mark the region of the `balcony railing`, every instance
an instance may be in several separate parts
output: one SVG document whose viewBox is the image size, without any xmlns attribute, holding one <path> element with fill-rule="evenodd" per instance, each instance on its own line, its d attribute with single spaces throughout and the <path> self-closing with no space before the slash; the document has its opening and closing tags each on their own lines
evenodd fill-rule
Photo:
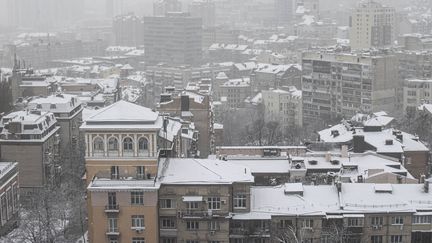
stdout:
<svg viewBox="0 0 432 243">
<path fill-rule="evenodd" d="M 114 205 L 106 205 L 105 208 L 105 212 L 108 213 L 117 213 L 121 210 L 120 209 L 118 204 Z"/>
<path fill-rule="evenodd" d="M 118 229 L 119 228 L 108 228 L 106 234 L 106 235 L 111 236 L 116 236 L 120 235 L 120 233 Z"/>
<path fill-rule="evenodd" d="M 227 212 L 216 210 L 201 211 L 195 210 L 185 210 L 181 211 L 178 211 L 178 217 L 181 218 L 206 218 L 221 217 L 228 216 L 228 212 Z"/>
</svg>

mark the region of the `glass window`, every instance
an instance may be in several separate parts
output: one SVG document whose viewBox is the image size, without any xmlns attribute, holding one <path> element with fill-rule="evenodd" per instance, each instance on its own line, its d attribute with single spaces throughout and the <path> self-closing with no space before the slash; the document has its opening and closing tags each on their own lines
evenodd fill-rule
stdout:
<svg viewBox="0 0 432 243">
<path fill-rule="evenodd" d="M 149 153 L 148 146 L 148 140 L 145 138 L 143 137 L 139 139 L 139 154 L 142 155 L 147 155 L 148 157 L 148 151 Z"/>
<path fill-rule="evenodd" d="M 142 237 L 133 237 L 132 239 L 132 243 L 145 243 L 145 239 Z"/>
<path fill-rule="evenodd" d="M 188 221 L 187 220 L 186 225 L 187 230 L 198 230 L 199 228 L 199 222 L 197 221 Z"/>
<path fill-rule="evenodd" d="M 242 194 L 238 194 L 234 196 L 233 205 L 234 203 L 234 208 L 241 209 L 245 209 L 246 207 L 247 199 L 246 195 Z"/>
<path fill-rule="evenodd" d="M 394 216 L 396 217 L 392 217 L 392 224 L 395 225 L 403 225 L 403 217 L 401 216 Z"/>
<path fill-rule="evenodd" d="M 207 201 L 208 201 L 208 209 L 213 210 L 220 210 L 221 208 L 221 201 L 220 197 L 209 197 Z"/>
<path fill-rule="evenodd" d="M 303 228 L 312 228 L 313 226 L 313 220 L 311 219 L 306 219 L 304 220 L 303 221 Z"/>
<path fill-rule="evenodd" d="M 108 155 L 111 156 L 118 156 L 119 150 L 118 146 L 118 142 L 117 138 L 111 137 L 108 142 Z"/>
<path fill-rule="evenodd" d="M 111 166 L 111 179 L 119 179 L 119 167 L 117 166 Z"/>
<path fill-rule="evenodd" d="M 116 218 L 108 218 L 108 232 L 118 232 L 118 221 L 117 223 L 118 219 Z"/>
<path fill-rule="evenodd" d="M 138 166 L 136 167 L 137 175 L 137 179 L 145 179 L 145 167 L 143 166 Z"/>
<path fill-rule="evenodd" d="M 371 225 L 379 226 L 383 225 L 383 217 L 371 217 Z"/>
<path fill-rule="evenodd" d="M 421 215 L 419 216 L 413 216 L 413 224 L 432 224 L 432 215 Z"/>
<path fill-rule="evenodd" d="M 98 137 L 94 139 L 93 146 L 93 150 L 94 154 L 103 154 L 104 152 L 104 143 L 102 139 L 103 138 Z"/>
<path fill-rule="evenodd" d="M 131 204 L 134 205 L 142 205 L 144 204 L 143 200 L 144 202 L 144 192 L 137 191 L 133 191 L 132 193 L 131 191 Z"/>
<path fill-rule="evenodd" d="M 371 236 L 371 243 L 383 243 L 383 236 L 379 236 L 375 235 L 376 236 Z"/>
<path fill-rule="evenodd" d="M 144 228 L 144 215 L 133 215 L 131 216 L 132 224 L 132 228 Z"/>
<path fill-rule="evenodd" d="M 174 218 L 161 218 L 161 228 L 166 229 L 175 229 L 176 227 L 176 223 Z"/>
<path fill-rule="evenodd" d="M 176 238 L 165 238 L 161 239 L 161 242 L 164 243 L 176 243 Z"/>
<path fill-rule="evenodd" d="M 220 225 L 218 221 L 212 220 L 213 221 L 209 221 L 209 230 L 211 231 L 215 231 L 220 229 Z"/>
<path fill-rule="evenodd" d="M 163 209 L 172 209 L 176 207 L 176 205 L 175 200 L 171 199 L 161 199 L 160 202 L 160 207 Z"/>
<path fill-rule="evenodd" d="M 392 235 L 390 238 L 390 243 L 400 243 L 404 242 L 401 240 L 403 239 L 402 235 Z"/>
<path fill-rule="evenodd" d="M 198 209 L 199 206 L 199 202 L 187 202 L 186 205 L 187 203 L 186 207 L 187 205 L 187 209 Z"/>
<path fill-rule="evenodd" d="M 126 155 L 133 155 L 133 140 L 130 138 L 128 137 L 123 140 L 123 154 Z"/>
</svg>

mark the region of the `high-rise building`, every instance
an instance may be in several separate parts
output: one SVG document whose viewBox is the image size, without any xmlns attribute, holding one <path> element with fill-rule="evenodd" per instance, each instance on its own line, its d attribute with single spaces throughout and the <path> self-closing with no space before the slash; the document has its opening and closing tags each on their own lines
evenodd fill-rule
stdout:
<svg viewBox="0 0 432 243">
<path fill-rule="evenodd" d="M 200 18 L 191 17 L 191 16 L 185 13 L 170 13 L 165 16 L 149 17 L 144 17 L 144 32 L 145 58 L 147 64 L 155 64 L 163 62 L 164 63 L 178 65 L 196 65 L 201 63 L 202 55 L 202 22 Z"/>
<path fill-rule="evenodd" d="M 128 14 L 126 15 L 120 15 L 115 17 L 113 23 L 113 31 L 115 40 L 115 44 L 121 46 L 130 46 L 134 47 L 139 46 L 144 44 L 144 26 L 143 19 L 133 14 Z"/>
<path fill-rule="evenodd" d="M 397 60 L 395 56 L 387 54 L 360 53 L 356 54 L 350 53 L 320 52 L 315 51 L 303 53 L 302 62 L 302 73 L 303 109 L 303 122 L 308 123 L 315 119 L 332 119 L 341 116 L 351 117 L 359 112 L 367 114 L 379 111 L 385 111 L 391 113 L 395 111 L 397 102 L 397 89 L 401 86 L 398 81 Z"/>
<path fill-rule="evenodd" d="M 181 12 L 182 10 L 182 4 L 180 1 L 176 0 L 157 0 L 157 1 L 153 3 L 153 16 L 164 16 L 169 12 Z"/>
<path fill-rule="evenodd" d="M 276 19 L 277 23 L 286 23 L 292 20 L 294 12 L 293 9 L 293 1 L 291 0 L 275 0 L 275 11 Z"/>
<path fill-rule="evenodd" d="M 350 44 L 353 49 L 367 49 L 373 47 L 383 47 L 392 45 L 395 39 L 395 9 L 391 7 L 387 7 L 373 1 L 370 1 L 359 4 L 358 6 L 352 13 L 350 19 L 350 25 L 351 29 L 350 34 Z"/>
<path fill-rule="evenodd" d="M 215 3 L 211 0 L 194 0 L 189 6 L 189 11 L 193 17 L 197 17 L 202 18 L 202 24 L 204 28 L 210 27 L 214 27 L 216 23 L 215 24 L 216 18 L 216 8 Z"/>
</svg>

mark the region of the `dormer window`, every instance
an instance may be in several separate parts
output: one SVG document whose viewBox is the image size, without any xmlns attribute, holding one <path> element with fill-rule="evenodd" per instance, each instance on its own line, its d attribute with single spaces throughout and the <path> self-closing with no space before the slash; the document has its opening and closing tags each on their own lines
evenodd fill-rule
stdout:
<svg viewBox="0 0 432 243">
<path fill-rule="evenodd" d="M 56 107 L 57 109 L 56 104 L 50 104 L 50 109 L 56 109 Z"/>
</svg>

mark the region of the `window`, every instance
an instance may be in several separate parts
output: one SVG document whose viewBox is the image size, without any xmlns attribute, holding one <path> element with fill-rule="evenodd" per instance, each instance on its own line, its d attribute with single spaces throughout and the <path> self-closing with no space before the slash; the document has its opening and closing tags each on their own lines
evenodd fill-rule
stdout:
<svg viewBox="0 0 432 243">
<path fill-rule="evenodd" d="M 139 148 L 139 154 L 142 155 L 147 155 L 147 156 L 149 155 L 148 144 L 148 140 L 145 138 L 143 137 L 139 139 L 139 144 L 138 142 Z"/>
<path fill-rule="evenodd" d="M 213 210 L 220 210 L 221 208 L 221 199 L 218 197 L 209 197 L 208 200 L 208 209 Z"/>
<path fill-rule="evenodd" d="M 371 225 L 376 226 L 382 226 L 383 224 L 383 217 L 371 217 Z"/>
<path fill-rule="evenodd" d="M 363 219 L 361 218 L 348 218 L 347 222 L 347 226 L 350 227 L 362 227 L 363 225 Z"/>
<path fill-rule="evenodd" d="M 197 221 L 188 221 L 187 220 L 186 225 L 187 230 L 198 230 L 199 228 L 199 222 Z"/>
<path fill-rule="evenodd" d="M 199 205 L 199 202 L 189 202 L 185 203 L 187 204 L 187 209 L 198 209 Z"/>
<path fill-rule="evenodd" d="M 166 229 L 175 229 L 176 227 L 175 219 L 171 218 L 161 218 L 161 228 Z"/>
<path fill-rule="evenodd" d="M 293 224 L 292 220 L 280 220 L 279 223 L 279 228 L 288 228 L 293 226 Z"/>
<path fill-rule="evenodd" d="M 242 194 L 237 194 L 239 195 L 235 195 L 234 198 L 233 202 L 235 210 L 236 209 L 245 209 L 246 207 L 246 203 L 247 199 L 246 195 Z"/>
<path fill-rule="evenodd" d="M 401 216 L 394 216 L 396 217 L 392 217 L 392 224 L 395 225 L 403 225 L 403 217 Z"/>
<path fill-rule="evenodd" d="M 402 235 L 392 235 L 390 238 L 390 243 L 400 243 L 404 242 L 401 240 L 403 239 Z"/>
<path fill-rule="evenodd" d="M 111 166 L 111 179 L 119 179 L 119 167 L 117 166 Z"/>
<path fill-rule="evenodd" d="M 14 183 L 12 187 L 13 193 L 13 203 L 14 213 L 17 209 L 18 210 L 19 203 L 18 200 L 18 186 L 16 182 L 15 185 Z"/>
<path fill-rule="evenodd" d="M 432 215 L 421 215 L 419 216 L 413 216 L 413 224 L 432 224 Z"/>
<path fill-rule="evenodd" d="M 144 196 L 144 192 L 134 191 L 135 192 L 131 192 L 131 204 L 134 205 L 142 205 L 145 203 L 143 202 Z"/>
<path fill-rule="evenodd" d="M 174 209 L 176 207 L 175 202 L 173 199 L 161 199 L 160 202 L 160 207 L 163 209 Z"/>
<path fill-rule="evenodd" d="M 176 238 L 165 238 L 161 239 L 161 242 L 164 243 L 176 243 Z"/>
<path fill-rule="evenodd" d="M 98 137 L 94 139 L 93 146 L 93 150 L 94 154 L 99 154 L 99 155 L 104 153 L 104 143 L 102 139 L 103 138 Z"/>
<path fill-rule="evenodd" d="M 114 238 L 109 238 L 108 242 L 111 243 L 119 243 L 118 239 L 113 237 Z"/>
<path fill-rule="evenodd" d="M 116 209 L 117 207 L 116 192 L 108 192 L 108 209 Z"/>
<path fill-rule="evenodd" d="M 136 167 L 137 175 L 137 179 L 145 179 L 145 167 L 143 166 L 138 166 Z"/>
<path fill-rule="evenodd" d="M 186 240 L 186 243 L 199 243 L 199 241 L 195 240 Z"/>
<path fill-rule="evenodd" d="M 209 226 L 208 226 L 210 231 L 215 231 L 220 229 L 220 225 L 218 221 L 214 221 L 213 219 L 213 221 L 209 221 Z"/>
<path fill-rule="evenodd" d="M 303 228 L 312 228 L 313 226 L 313 220 L 311 219 L 306 219 L 304 220 L 303 221 Z"/>
<path fill-rule="evenodd" d="M 10 188 L 9 187 L 6 193 L 7 199 L 7 208 L 8 216 L 8 220 L 12 217 L 13 205 L 12 189 Z"/>
<path fill-rule="evenodd" d="M 376 236 L 371 236 L 371 243 L 383 243 L 383 236 L 382 236 L 374 235 Z"/>
<path fill-rule="evenodd" d="M 133 215 L 131 216 L 132 224 L 131 222 L 132 228 L 144 228 L 144 215 Z"/>
<path fill-rule="evenodd" d="M 113 137 L 111 137 L 108 142 L 108 155 L 111 156 L 118 156 L 119 154 L 118 142 L 117 138 Z"/>
<path fill-rule="evenodd" d="M 132 239 L 132 243 L 145 243 L 145 239 L 142 237 L 133 237 Z"/>
<path fill-rule="evenodd" d="M 127 155 L 132 156 L 133 154 L 133 140 L 130 138 L 128 137 L 123 140 L 123 155 Z"/>
<path fill-rule="evenodd" d="M 5 225 L 3 224 L 6 223 L 8 215 L 7 217 L 7 204 L 6 195 L 3 193 L 0 198 L 1 206 L 1 213 L 2 219 L 1 217 L 2 222 L 1 220 L 1 225 Z"/>
<path fill-rule="evenodd" d="M 117 218 L 108 218 L 108 232 L 118 232 L 118 225 Z"/>
</svg>

